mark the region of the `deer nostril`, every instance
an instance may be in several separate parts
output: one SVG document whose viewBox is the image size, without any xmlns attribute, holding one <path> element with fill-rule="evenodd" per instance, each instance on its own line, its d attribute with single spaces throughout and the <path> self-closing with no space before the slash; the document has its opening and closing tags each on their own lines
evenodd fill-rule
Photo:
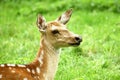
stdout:
<svg viewBox="0 0 120 80">
<path fill-rule="evenodd" d="M 75 40 L 78 41 L 81 39 L 79 37 L 75 37 Z"/>
<path fill-rule="evenodd" d="M 75 37 L 75 40 L 79 42 L 82 42 L 82 38 L 80 37 Z"/>
</svg>

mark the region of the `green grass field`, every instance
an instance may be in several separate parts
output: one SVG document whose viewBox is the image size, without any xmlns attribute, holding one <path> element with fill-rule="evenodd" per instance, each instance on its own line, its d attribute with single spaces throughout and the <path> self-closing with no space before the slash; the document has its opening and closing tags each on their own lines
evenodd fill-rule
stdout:
<svg viewBox="0 0 120 80">
<path fill-rule="evenodd" d="M 99 10 L 99 8 L 91 11 L 89 8 L 88 11 L 86 5 L 84 11 L 84 5 L 82 9 L 82 10 L 78 8 L 80 6 L 74 7 L 73 5 L 73 14 L 71 18 L 71 19 L 67 25 L 69 30 L 73 31 L 73 32 L 81 35 L 83 39 L 82 43 L 79 47 L 75 47 L 63 48 L 61 54 L 59 65 L 57 73 L 55 77 L 55 80 L 120 80 L 120 14 L 116 12 L 108 10 Z M 0 64 L 9 63 L 22 64 L 26 64 L 32 61 L 36 55 L 38 48 L 39 50 L 40 40 L 40 34 L 36 26 L 36 22 L 37 14 L 40 13 L 45 16 L 47 21 L 53 20 L 57 18 L 61 13 L 67 9 L 69 9 L 69 3 L 66 3 L 68 7 L 62 7 L 59 5 L 65 6 L 65 2 L 61 0 L 61 2 L 56 0 L 53 5 L 49 0 L 48 0 L 40 2 L 38 0 L 34 1 L 21 1 L 19 5 L 19 1 L 17 2 L 10 0 L 4 2 L 0 1 Z M 103 4 L 105 2 L 101 0 L 97 2 L 102 1 Z M 50 5 L 50 7 L 45 7 L 48 5 Z M 90 0 L 85 1 L 88 3 Z M 84 4 L 85 4 L 84 0 L 82 0 Z M 104 5 L 108 3 L 106 1 Z M 68 0 L 69 2 L 72 0 Z M 45 6 L 46 3 L 47 5 Z"/>
</svg>

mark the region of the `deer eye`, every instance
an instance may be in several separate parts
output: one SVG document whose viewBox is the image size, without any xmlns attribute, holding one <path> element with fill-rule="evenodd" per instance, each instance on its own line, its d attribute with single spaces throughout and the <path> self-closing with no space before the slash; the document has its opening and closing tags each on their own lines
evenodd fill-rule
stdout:
<svg viewBox="0 0 120 80">
<path fill-rule="evenodd" d="M 53 30 L 52 33 L 54 34 L 58 34 L 60 32 L 57 30 Z"/>
</svg>

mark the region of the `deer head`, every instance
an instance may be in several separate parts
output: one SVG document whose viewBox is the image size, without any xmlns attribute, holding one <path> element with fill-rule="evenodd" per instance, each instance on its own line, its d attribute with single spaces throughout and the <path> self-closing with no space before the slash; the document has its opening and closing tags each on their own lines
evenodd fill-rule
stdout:
<svg viewBox="0 0 120 80">
<path fill-rule="evenodd" d="M 37 22 L 37 27 L 38 27 L 40 32 L 41 32 L 43 38 L 44 36 L 45 41 L 47 42 L 55 48 L 65 47 L 70 46 L 77 46 L 81 43 L 79 42 L 82 42 L 82 39 L 79 35 L 75 34 L 67 29 L 67 26 L 65 24 L 69 21 L 72 14 L 72 9 L 68 10 L 55 20 L 47 23 L 45 19 L 42 15 L 38 15 Z"/>
</svg>

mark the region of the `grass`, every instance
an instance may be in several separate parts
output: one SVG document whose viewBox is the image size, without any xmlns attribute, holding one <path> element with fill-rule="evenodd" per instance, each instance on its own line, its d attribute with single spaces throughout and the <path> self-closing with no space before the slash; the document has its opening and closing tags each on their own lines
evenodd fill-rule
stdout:
<svg viewBox="0 0 120 80">
<path fill-rule="evenodd" d="M 70 30 L 76 33 L 81 35 L 83 37 L 83 41 L 81 45 L 78 47 L 71 47 L 62 49 L 60 61 L 57 73 L 55 77 L 55 80 L 119 80 L 120 78 L 120 49 L 119 51 L 120 45 L 120 38 L 119 40 L 120 34 L 120 18 L 119 14 L 107 10 L 103 11 L 95 10 L 91 11 L 87 10 L 81 10 L 77 8 L 75 8 L 71 19 L 67 25 Z M 7 2 L 3 4 L 3 2 L 0 3 L 0 55 L 0 64 L 6 63 L 25 64 L 31 62 L 34 58 L 39 47 L 40 34 L 36 26 L 36 19 L 38 12 L 38 11 L 33 12 L 29 11 L 29 5 L 31 4 L 26 2 L 26 6 L 24 2 L 19 5 L 15 4 L 13 5 L 14 2 Z M 53 10 L 54 11 L 48 11 L 54 8 L 52 7 L 48 8 L 45 8 L 49 10 L 46 12 L 42 12 L 45 17 L 46 17 L 47 21 L 53 20 L 57 18 L 64 10 L 57 11 Z M 55 6 L 59 6 L 57 1 Z M 44 1 L 43 3 L 40 4 L 44 4 Z"/>
</svg>

